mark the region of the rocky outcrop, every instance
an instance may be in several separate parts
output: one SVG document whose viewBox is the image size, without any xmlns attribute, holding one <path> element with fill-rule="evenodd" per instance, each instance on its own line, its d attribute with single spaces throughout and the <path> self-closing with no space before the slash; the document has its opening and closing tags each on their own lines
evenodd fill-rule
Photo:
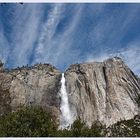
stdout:
<svg viewBox="0 0 140 140">
<path fill-rule="evenodd" d="M 117 122 L 118 121 L 131 119 L 138 114 L 140 105 L 140 80 L 123 62 L 120 58 L 116 57 L 115 58 L 109 59 L 102 62 L 98 62 L 78 64 L 71 65 L 65 72 L 66 83 L 66 87 L 69 101 L 70 109 L 74 118 L 80 117 L 89 126 L 96 121 L 98 121 L 108 126 Z M 3 63 L 0 60 L 0 115 L 13 111 L 22 106 L 41 106 L 45 110 L 52 113 L 56 119 L 58 123 L 61 115 L 60 108 L 60 104 L 61 100 L 59 94 L 61 83 L 60 84 L 61 76 L 61 72 L 51 65 L 49 64 L 38 64 L 31 67 L 26 66 L 19 68 L 8 70 L 4 69 Z"/>
<path fill-rule="evenodd" d="M 72 65 L 66 70 L 65 74 L 66 80 L 67 90 L 69 98 L 70 107 L 75 118 L 79 117 L 86 122 L 86 124 L 90 126 L 93 122 L 98 121 L 108 126 L 120 120 L 125 120 L 133 118 L 138 112 L 139 110 L 138 99 L 140 96 L 140 86 L 137 78 L 134 74 L 123 62 L 120 58 L 116 57 L 115 58 L 106 60 L 107 61 L 102 62 L 98 62 L 79 64 Z"/>
<path fill-rule="evenodd" d="M 1 63 L 0 66 L 0 113 L 1 115 L 7 113 L 7 112 L 16 110 L 18 107 L 25 106 L 42 106 L 44 110 L 46 110 L 52 113 L 55 117 L 59 119 L 60 114 L 59 107 L 60 102 L 58 94 L 58 92 L 60 88 L 60 82 L 61 74 L 59 70 L 49 64 L 38 64 L 31 67 L 27 67 L 17 68 L 9 71 L 3 70 L 2 69 L 3 65 Z"/>
</svg>

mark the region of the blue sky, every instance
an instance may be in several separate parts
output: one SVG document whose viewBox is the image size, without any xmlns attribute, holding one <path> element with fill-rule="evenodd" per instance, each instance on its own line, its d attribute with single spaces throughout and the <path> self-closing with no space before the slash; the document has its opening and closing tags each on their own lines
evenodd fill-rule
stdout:
<svg viewBox="0 0 140 140">
<path fill-rule="evenodd" d="M 44 63 L 50 63 L 58 68 L 63 71 L 71 64 L 76 63 L 91 61 L 101 61 L 109 57 L 117 56 L 121 56 L 125 62 L 136 74 L 140 75 L 140 4 L 95 4 L 59 4 L 43 4 L 0 4 L 0 59 L 5 62 L 5 66 L 9 68 L 14 68 L 18 66 L 27 65 L 32 65 L 39 62 Z"/>
</svg>

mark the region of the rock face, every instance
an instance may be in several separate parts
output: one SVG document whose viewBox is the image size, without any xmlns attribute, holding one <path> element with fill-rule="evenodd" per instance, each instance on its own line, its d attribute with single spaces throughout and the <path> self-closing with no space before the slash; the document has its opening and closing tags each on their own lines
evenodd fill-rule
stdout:
<svg viewBox="0 0 140 140">
<path fill-rule="evenodd" d="M 140 86 L 140 78 L 138 77 L 137 78 Z"/>
<path fill-rule="evenodd" d="M 103 62 L 98 62 L 79 64 L 72 65 L 67 69 L 65 73 L 66 83 L 66 87 L 69 101 L 70 109 L 74 118 L 80 117 L 89 126 L 96 121 L 100 121 L 103 125 L 104 124 L 108 126 L 117 122 L 118 121 L 126 119 L 130 119 L 137 115 L 139 111 L 140 103 L 140 80 L 123 62 L 120 58 L 114 57 L 116 58 L 109 59 Z M 8 70 L 4 69 L 2 62 L 0 60 L 0 115 L 5 114 L 9 112 L 14 111 L 19 107 L 24 106 L 41 106 L 47 111 L 51 112 L 55 117 L 57 122 L 59 121 L 61 113 L 60 110 L 60 100 L 59 94 L 61 83 L 60 84 L 61 76 L 61 72 L 54 67 L 49 64 L 38 64 L 31 67 L 27 67 L 17 68 L 12 70 Z"/>
<path fill-rule="evenodd" d="M 4 68 L 3 65 L 2 61 L 0 59 L 0 72 L 2 72 Z"/>
<path fill-rule="evenodd" d="M 53 113 L 55 117 L 59 119 L 60 113 L 59 108 L 60 100 L 58 94 L 58 92 L 60 88 L 60 82 L 61 75 L 60 71 L 56 69 L 56 68 L 48 64 L 39 64 L 32 67 L 25 67 L 14 69 L 9 71 L 3 70 L 4 71 L 1 70 L 3 66 L 4 65 L 0 64 L 0 113 L 1 115 L 7 113 L 7 112 L 16 110 L 18 107 L 23 106 L 35 106 L 33 105 L 41 106 L 46 110 L 51 112 Z"/>
<path fill-rule="evenodd" d="M 69 99 L 70 107 L 72 111 L 75 118 L 79 117 L 86 122 L 86 123 L 89 127 L 93 122 L 98 121 L 108 126 L 115 123 L 120 120 L 129 119 L 133 118 L 137 113 L 138 115 L 139 109 L 138 100 L 140 96 L 140 85 L 137 78 L 134 74 L 123 62 L 120 58 L 116 57 L 115 58 L 106 60 L 107 61 L 101 62 L 95 62 L 91 63 L 79 64 L 72 65 L 66 70 L 65 75 L 66 79 L 67 91 L 69 94 Z"/>
</svg>

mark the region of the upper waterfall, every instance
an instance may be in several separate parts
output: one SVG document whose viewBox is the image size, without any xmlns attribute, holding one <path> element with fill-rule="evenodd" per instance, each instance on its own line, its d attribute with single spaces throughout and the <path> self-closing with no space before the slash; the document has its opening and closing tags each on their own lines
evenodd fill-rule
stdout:
<svg viewBox="0 0 140 140">
<path fill-rule="evenodd" d="M 64 73 L 62 73 L 61 84 L 60 94 L 61 100 L 60 111 L 61 109 L 61 115 L 60 126 L 63 130 L 63 128 L 67 128 L 72 122 L 72 117 L 69 105 L 68 99 L 68 95 L 66 90 L 65 81 Z"/>
</svg>

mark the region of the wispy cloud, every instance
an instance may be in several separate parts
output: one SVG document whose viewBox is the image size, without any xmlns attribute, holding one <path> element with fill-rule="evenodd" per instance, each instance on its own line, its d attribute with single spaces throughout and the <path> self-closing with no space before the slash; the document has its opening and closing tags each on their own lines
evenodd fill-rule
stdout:
<svg viewBox="0 0 140 140">
<path fill-rule="evenodd" d="M 124 48 L 120 48 L 117 52 L 103 52 L 96 56 L 91 55 L 87 57 L 86 61 L 89 62 L 91 62 L 96 61 L 101 62 L 108 58 L 111 58 L 117 56 L 121 57 L 126 64 L 138 75 L 140 76 L 140 54 L 139 56 L 140 52 L 140 41 L 136 40 L 137 41 L 133 41 L 128 45 Z"/>
<path fill-rule="evenodd" d="M 65 60 L 68 61 L 69 61 L 69 57 L 71 61 L 74 57 L 77 57 L 79 53 L 74 51 L 72 48 L 74 37 L 75 37 L 74 34 L 76 30 L 76 26 L 77 27 L 79 22 L 80 22 L 81 15 L 82 13 L 83 7 L 82 5 L 78 5 L 76 8 L 75 14 L 72 20 L 70 25 L 66 28 L 64 32 L 61 36 L 60 38 L 56 39 L 56 42 L 58 42 L 57 51 L 55 54 L 56 59 L 54 59 L 54 63 L 56 64 L 62 61 L 59 60 L 63 60 L 64 61 L 61 63 L 66 63 Z"/>
<path fill-rule="evenodd" d="M 134 72 L 140 76 L 140 41 L 136 41 L 131 43 L 124 49 L 120 50 L 120 53 L 126 63 Z"/>
<path fill-rule="evenodd" d="M 55 34 L 56 28 L 58 24 L 60 21 L 62 15 L 63 9 L 63 4 L 54 4 L 53 6 L 52 4 L 52 9 L 50 11 L 48 15 L 48 17 L 44 23 L 43 23 L 41 28 L 42 28 L 39 39 L 38 38 L 38 42 L 35 52 L 35 58 L 33 62 L 33 63 L 40 62 L 45 62 L 46 60 L 46 58 L 49 54 L 51 49 L 54 49 L 52 45 L 53 41 L 53 35 Z"/>
<path fill-rule="evenodd" d="M 13 26 L 12 37 L 12 42 L 10 42 L 11 46 L 12 48 L 13 46 L 13 50 L 10 53 L 12 54 L 9 54 L 9 59 L 12 59 L 12 66 L 14 67 L 28 64 L 29 62 L 29 58 L 32 52 L 33 47 L 37 37 L 38 31 L 39 26 L 42 15 L 42 13 L 41 6 L 36 4 L 25 4 L 24 8 L 19 8 L 15 7 L 15 11 L 14 13 L 16 17 L 17 18 L 13 21 L 17 20 L 16 21 Z"/>
<path fill-rule="evenodd" d="M 6 6 L 7 13 L 6 15 L 2 9 L 0 15 L 4 20 L 0 19 L 0 59 L 2 59 L 6 62 L 8 66 L 13 67 L 29 64 L 34 64 L 39 62 L 44 63 L 50 63 L 54 65 L 63 70 L 71 64 L 74 63 L 86 61 L 102 61 L 108 57 L 112 57 L 116 55 L 121 54 L 128 65 L 138 74 L 140 74 L 139 55 L 139 42 L 140 38 L 139 31 L 140 30 L 139 26 L 140 20 L 139 15 L 140 9 L 140 5 L 132 4 L 63 4 L 26 4 L 22 5 L 14 4 L 9 6 L 8 9 Z M 7 25 L 11 27 L 10 32 L 7 32 Z M 7 19 L 7 14 L 8 14 L 13 18 Z"/>
<path fill-rule="evenodd" d="M 69 62 L 69 57 L 72 61 L 72 58 L 76 56 L 76 52 L 74 53 L 73 54 L 74 50 L 72 50 L 71 46 L 74 39 L 73 37 L 73 33 L 75 32 L 76 27 L 79 22 L 80 17 L 82 12 L 82 8 L 83 6 L 79 4 L 72 10 L 75 10 L 75 14 L 71 20 L 71 22 L 65 29 L 62 33 L 57 35 L 58 36 L 54 36 L 54 34 L 57 34 L 56 31 L 57 26 L 60 22 L 62 17 L 64 16 L 64 12 L 66 12 L 64 6 L 64 4 L 57 4 L 55 5 L 54 5 L 51 11 L 50 11 L 48 19 L 46 21 L 43 26 L 43 31 L 42 29 L 41 35 L 39 39 L 37 48 L 35 52 L 35 58 L 36 58 L 33 62 L 33 63 L 40 62 L 48 62 L 54 64 L 52 65 L 57 65 Z"/>
<path fill-rule="evenodd" d="M 136 39 L 131 38 L 127 39 L 127 36 L 132 33 L 132 29 L 135 24 L 136 24 L 138 19 L 137 16 L 140 11 L 140 10 L 138 6 L 130 5 L 122 7 L 124 8 L 124 9 L 120 11 L 117 9 L 112 11 L 112 14 L 108 14 L 99 20 L 96 26 L 94 26 L 90 33 L 90 37 L 92 41 L 92 45 L 93 51 L 89 52 L 87 56 L 86 61 L 102 61 L 110 57 L 118 56 L 122 57 L 125 62 L 135 73 L 140 75 L 140 60 L 139 56 L 140 52 L 140 44 L 139 37 L 138 35 Z M 102 9 L 101 13 L 103 13 L 105 9 Z M 117 13 L 119 13 L 119 17 L 118 15 Z"/>
<path fill-rule="evenodd" d="M 115 9 L 115 4 L 114 6 L 114 10 L 110 11 L 113 13 L 109 13 L 105 11 L 107 9 L 103 8 L 100 14 L 101 15 L 102 15 L 95 26 L 94 25 L 92 29 L 90 32 L 90 37 L 96 45 L 93 45 L 93 47 L 97 45 L 98 45 L 98 47 L 106 46 L 108 45 L 111 49 L 111 46 L 109 45 L 118 45 L 122 40 L 126 34 L 129 29 L 131 29 L 131 26 L 133 22 L 137 19 L 137 14 L 138 14 L 140 10 L 139 7 L 135 7 L 129 6 L 127 8 L 125 7 L 121 7 L 125 9 L 119 11 L 119 9 Z M 119 46 L 115 46 L 117 47 Z"/>
<path fill-rule="evenodd" d="M 4 33 L 3 35 L 4 32 L 2 28 L 0 28 L 0 60 L 2 60 L 5 64 L 8 58 L 9 52 L 9 43 L 5 37 Z"/>
</svg>

